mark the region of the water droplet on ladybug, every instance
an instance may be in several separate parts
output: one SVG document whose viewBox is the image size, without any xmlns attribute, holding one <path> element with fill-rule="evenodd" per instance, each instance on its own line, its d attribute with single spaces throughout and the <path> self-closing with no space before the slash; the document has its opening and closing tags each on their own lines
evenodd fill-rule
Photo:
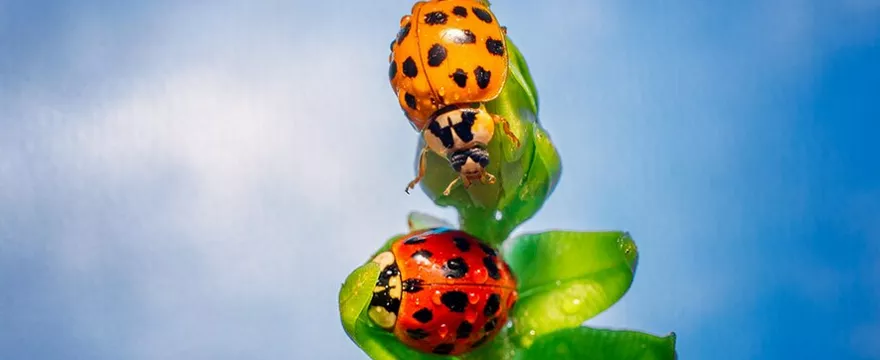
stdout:
<svg viewBox="0 0 880 360">
<path fill-rule="evenodd" d="M 475 281 L 480 284 L 486 283 L 488 280 L 488 273 L 481 268 L 479 268 L 474 270 L 472 274 L 474 281 Z"/>
<path fill-rule="evenodd" d="M 437 91 L 438 96 L 443 97 L 445 96 L 445 89 L 444 87 L 440 87 Z"/>
<path fill-rule="evenodd" d="M 478 315 L 477 311 L 471 310 L 467 310 L 464 317 L 467 321 L 472 323 L 475 322 L 475 321 L 478 316 Z"/>
<path fill-rule="evenodd" d="M 441 297 L 442 295 L 440 291 L 436 289 L 432 297 L 432 300 L 435 305 L 440 305 L 442 304 Z"/>
<path fill-rule="evenodd" d="M 447 324 L 443 323 L 445 324 L 441 324 L 437 331 L 441 339 L 445 339 L 449 333 L 449 328 L 448 330 Z"/>
<path fill-rule="evenodd" d="M 468 293 L 468 299 L 471 305 L 472 304 L 477 304 L 480 300 L 480 296 L 477 294 L 473 292 L 469 292 L 471 293 Z"/>
<path fill-rule="evenodd" d="M 453 99 L 456 103 L 457 102 L 459 101 L 461 97 L 459 93 L 457 92 L 453 94 Z"/>
</svg>

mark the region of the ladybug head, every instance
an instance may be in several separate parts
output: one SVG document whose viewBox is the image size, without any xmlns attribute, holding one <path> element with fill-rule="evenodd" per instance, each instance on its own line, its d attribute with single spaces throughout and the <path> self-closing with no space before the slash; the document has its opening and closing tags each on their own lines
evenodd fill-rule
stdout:
<svg viewBox="0 0 880 360">
<path fill-rule="evenodd" d="M 480 146 L 473 147 L 456 151 L 449 155 L 448 159 L 454 170 L 467 179 L 473 181 L 478 181 L 482 179 L 485 173 L 485 169 L 489 164 L 489 154 L 485 147 Z"/>
<path fill-rule="evenodd" d="M 393 328 L 396 322 L 401 299 L 402 288 L 400 272 L 396 262 L 394 256 L 389 250 L 376 256 L 372 261 L 379 264 L 381 269 L 373 293 L 368 312 L 369 317 L 378 325 L 385 329 L 389 329 Z"/>
</svg>

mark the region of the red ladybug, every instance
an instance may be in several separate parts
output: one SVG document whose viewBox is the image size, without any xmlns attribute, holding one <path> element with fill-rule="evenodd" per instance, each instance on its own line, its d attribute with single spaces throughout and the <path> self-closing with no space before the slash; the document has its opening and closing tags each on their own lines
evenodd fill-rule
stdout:
<svg viewBox="0 0 880 360">
<path fill-rule="evenodd" d="M 379 326 L 394 333 L 399 340 L 411 347 L 427 353 L 454 355 L 470 351 L 492 339 L 507 322 L 509 312 L 517 300 L 516 279 L 509 267 L 495 250 L 466 232 L 444 228 L 413 231 L 393 243 L 390 250 L 379 254 L 372 260 L 382 267 L 368 312 L 371 319 Z"/>
</svg>

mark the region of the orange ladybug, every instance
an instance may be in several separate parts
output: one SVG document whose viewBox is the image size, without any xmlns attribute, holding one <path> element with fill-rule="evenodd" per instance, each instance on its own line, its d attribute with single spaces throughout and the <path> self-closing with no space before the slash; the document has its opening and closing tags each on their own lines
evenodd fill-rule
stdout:
<svg viewBox="0 0 880 360">
<path fill-rule="evenodd" d="M 453 167 L 460 175 L 447 187 L 446 195 L 460 179 L 467 188 L 474 181 L 493 183 L 495 178 L 484 170 L 489 161 L 485 148 L 493 137 L 496 124 L 501 124 L 505 133 L 519 147 L 519 141 L 504 118 L 486 111 L 484 103 L 495 99 L 504 87 L 508 75 L 509 57 L 506 47 L 506 28 L 500 25 L 484 0 L 431 0 L 415 2 L 410 14 L 402 17 L 398 33 L 391 45 L 389 80 L 403 110 L 411 125 L 425 137 L 426 145 L 421 154 L 419 174 L 407 187 L 407 193 L 424 177 L 427 151 L 430 150 L 448 159 Z"/>
</svg>

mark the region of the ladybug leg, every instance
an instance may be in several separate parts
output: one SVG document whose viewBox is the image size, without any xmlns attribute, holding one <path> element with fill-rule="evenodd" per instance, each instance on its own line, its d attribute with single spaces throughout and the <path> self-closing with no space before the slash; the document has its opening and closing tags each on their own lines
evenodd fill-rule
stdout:
<svg viewBox="0 0 880 360">
<path fill-rule="evenodd" d="M 487 172 L 484 172 L 484 174 L 481 180 L 484 184 L 494 184 L 496 181 L 496 177 L 493 175 Z"/>
<path fill-rule="evenodd" d="M 407 187 L 405 191 L 408 195 L 410 190 L 414 188 L 417 183 L 423 178 L 426 172 L 427 159 L 428 145 L 426 144 L 423 148 L 420 154 L 420 163 L 418 173 L 415 179 L 410 182 Z"/>
<path fill-rule="evenodd" d="M 514 133 L 513 133 L 507 120 L 500 116 L 495 114 L 491 114 L 493 119 L 496 124 L 501 124 L 505 133 L 514 143 L 516 147 L 520 146 L 519 140 Z"/>
<path fill-rule="evenodd" d="M 459 177 L 458 175 L 454 180 L 450 182 L 450 183 L 444 191 L 443 194 L 445 196 L 449 196 L 450 193 L 453 187 L 458 184 L 461 179 L 460 175 Z"/>
</svg>

